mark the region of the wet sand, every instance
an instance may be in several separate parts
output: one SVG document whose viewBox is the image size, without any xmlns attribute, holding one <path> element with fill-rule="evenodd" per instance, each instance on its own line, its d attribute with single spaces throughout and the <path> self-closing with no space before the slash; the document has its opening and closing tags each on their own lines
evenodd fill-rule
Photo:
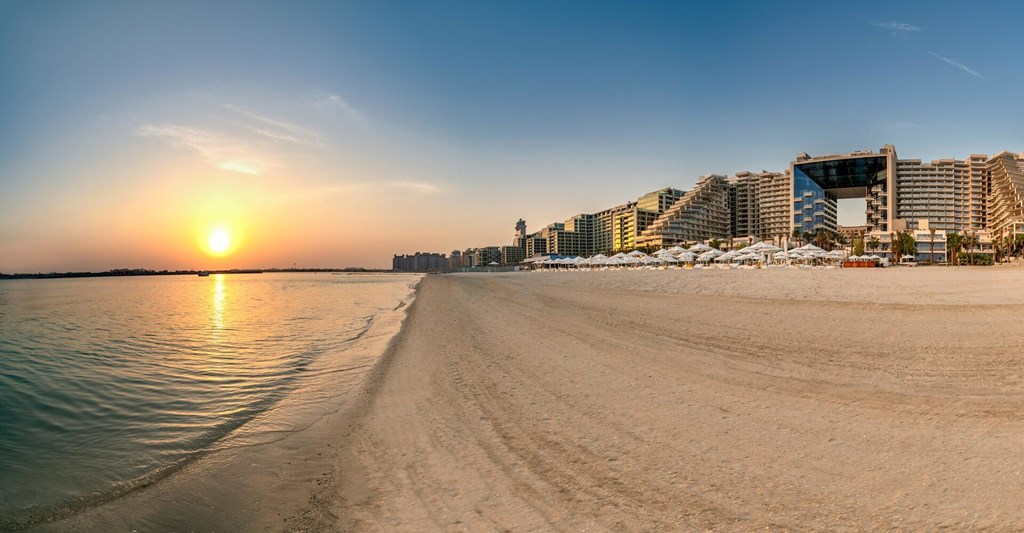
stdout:
<svg viewBox="0 0 1024 533">
<path fill-rule="evenodd" d="M 375 368 L 341 433 L 336 434 L 332 468 L 286 527 L 295 530 L 455 530 L 922 529 L 983 527 L 1015 530 L 1024 520 L 1024 351 L 1024 268 L 922 268 L 873 270 L 685 271 L 432 275 L 423 281 L 401 334 Z"/>
</svg>

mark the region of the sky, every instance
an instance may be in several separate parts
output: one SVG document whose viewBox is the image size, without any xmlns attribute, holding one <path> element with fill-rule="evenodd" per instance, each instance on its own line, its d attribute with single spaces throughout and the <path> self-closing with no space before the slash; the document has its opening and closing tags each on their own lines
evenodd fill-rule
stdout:
<svg viewBox="0 0 1024 533">
<path fill-rule="evenodd" d="M 900 158 L 934 159 L 1024 150 L 1024 61 L 1020 31 L 1024 5 L 1016 2 L 636 2 L 565 1 L 183 2 L 4 0 L 0 10 L 0 273 L 147 268 L 389 267 L 392 254 L 510 244 L 516 220 L 523 217 L 532 231 L 580 212 L 596 212 L 666 186 L 688 189 L 703 174 L 785 169 L 800 151 L 818 155 L 895 145 Z M 863 215 L 841 205 L 840 223 L 861 223 Z M 230 235 L 229 248 L 211 250 L 210 234 Z"/>
</svg>

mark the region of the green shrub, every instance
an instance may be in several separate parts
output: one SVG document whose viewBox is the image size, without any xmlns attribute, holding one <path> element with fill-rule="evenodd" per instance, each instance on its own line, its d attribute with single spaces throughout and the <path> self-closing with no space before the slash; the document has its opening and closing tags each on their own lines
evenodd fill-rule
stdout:
<svg viewBox="0 0 1024 533">
<path fill-rule="evenodd" d="M 973 255 L 968 253 L 963 252 L 958 255 L 959 263 L 962 265 L 967 265 L 971 264 L 978 265 L 993 265 L 992 255 L 975 253 Z"/>
</svg>

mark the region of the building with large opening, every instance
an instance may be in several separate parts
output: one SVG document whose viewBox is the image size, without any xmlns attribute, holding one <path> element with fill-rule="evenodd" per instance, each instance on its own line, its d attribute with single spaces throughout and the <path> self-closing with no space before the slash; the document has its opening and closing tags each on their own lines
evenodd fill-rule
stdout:
<svg viewBox="0 0 1024 533">
<path fill-rule="evenodd" d="M 945 254 L 945 236 L 953 231 L 967 236 L 979 253 L 992 254 L 997 247 L 1008 249 L 1024 231 L 1024 154 L 1001 152 L 993 156 L 974 154 L 965 159 L 944 159 L 927 162 L 916 159 L 899 159 L 894 146 L 888 144 L 877 150 L 822 156 L 798 155 L 785 172 L 738 172 L 732 178 L 711 174 L 701 177 L 689 191 L 667 187 L 594 214 L 579 214 L 529 235 L 522 219 L 516 225 L 516 233 L 512 246 L 476 248 L 471 257 L 476 264 L 495 262 L 508 265 L 539 254 L 581 255 L 616 252 L 714 240 L 765 240 L 784 247 L 793 237 L 846 234 L 847 239 L 864 238 L 878 244 L 872 252 L 891 258 L 890 244 L 897 231 L 910 231 L 919 244 L 918 256 L 932 261 Z M 863 224 L 845 228 L 839 226 L 839 200 L 864 199 Z"/>
</svg>

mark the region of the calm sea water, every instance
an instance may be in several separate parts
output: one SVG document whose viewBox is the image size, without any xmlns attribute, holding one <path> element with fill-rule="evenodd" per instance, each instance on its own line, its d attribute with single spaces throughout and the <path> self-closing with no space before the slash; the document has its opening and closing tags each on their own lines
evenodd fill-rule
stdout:
<svg viewBox="0 0 1024 533">
<path fill-rule="evenodd" d="M 185 276 L 8 281 L 0 282 L 0 524 L 57 510 L 98 504 L 157 479 L 244 431 L 248 422 L 271 411 L 293 391 L 345 364 L 344 353 L 358 343 L 376 317 L 393 312 L 409 298 L 418 277 L 409 275 L 260 274 L 256 275 L 215 275 L 208 278 Z"/>
</svg>

